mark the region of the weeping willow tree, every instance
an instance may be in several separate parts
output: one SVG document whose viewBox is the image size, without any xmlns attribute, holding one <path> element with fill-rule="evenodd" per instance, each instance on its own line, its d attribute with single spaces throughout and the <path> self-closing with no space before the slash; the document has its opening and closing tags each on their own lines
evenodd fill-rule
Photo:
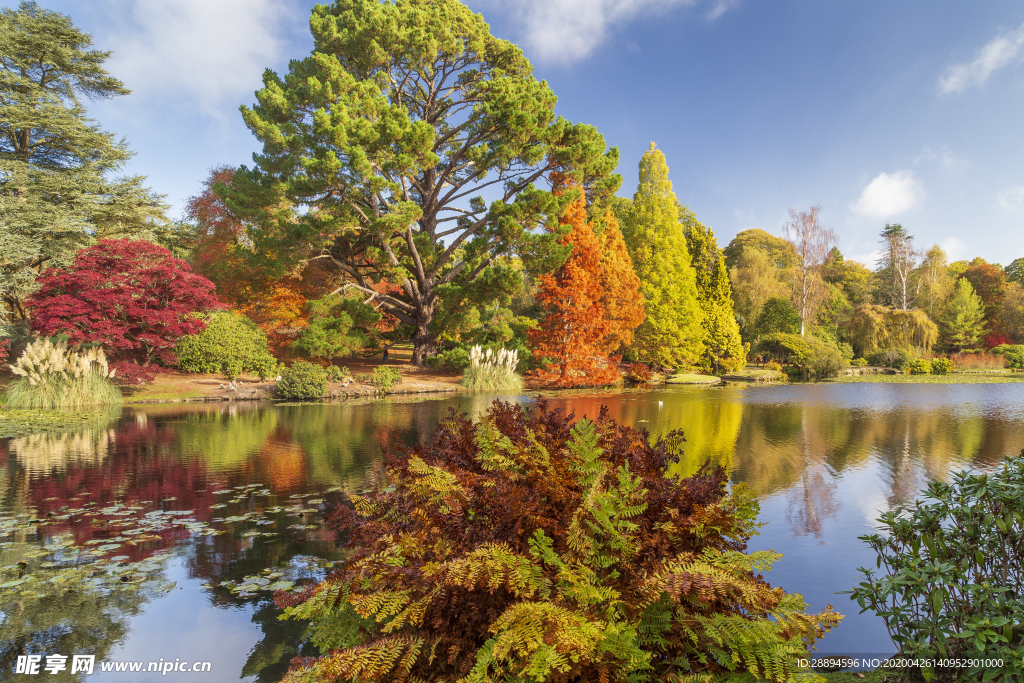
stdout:
<svg viewBox="0 0 1024 683">
<path fill-rule="evenodd" d="M 919 309 L 901 310 L 873 304 L 862 304 L 855 308 L 852 315 L 843 325 L 848 338 L 856 353 L 862 357 L 878 348 L 905 348 L 914 347 L 925 350 L 930 350 L 937 340 L 939 332 L 937 326 L 924 311 Z"/>
</svg>

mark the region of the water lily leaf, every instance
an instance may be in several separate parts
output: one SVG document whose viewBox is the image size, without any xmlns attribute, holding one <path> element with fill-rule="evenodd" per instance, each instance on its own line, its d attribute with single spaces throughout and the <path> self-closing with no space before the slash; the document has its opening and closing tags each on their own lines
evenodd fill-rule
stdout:
<svg viewBox="0 0 1024 683">
<path fill-rule="evenodd" d="M 0 589 L 12 588 L 23 584 L 31 580 L 27 577 L 24 578 L 0 584 Z"/>
<path fill-rule="evenodd" d="M 272 591 L 285 590 L 289 590 L 295 586 L 294 582 L 290 581 L 277 581 L 266 586 L 264 590 Z"/>
</svg>

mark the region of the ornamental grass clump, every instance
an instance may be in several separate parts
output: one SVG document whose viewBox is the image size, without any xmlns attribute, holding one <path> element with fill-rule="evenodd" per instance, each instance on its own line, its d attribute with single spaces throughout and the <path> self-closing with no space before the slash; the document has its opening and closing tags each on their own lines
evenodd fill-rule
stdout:
<svg viewBox="0 0 1024 683">
<path fill-rule="evenodd" d="M 540 401 L 530 407 L 496 401 L 479 424 L 451 412 L 428 442 L 406 447 L 397 436 L 385 450 L 386 482 L 332 511 L 327 521 L 346 539 L 346 559 L 321 583 L 299 595 L 279 592 L 277 600 L 288 618 L 309 620 L 308 634 L 324 655 L 295 661 L 286 681 L 417 681 L 473 683 L 527 681 L 716 681 L 733 674 L 773 681 L 797 680 L 799 657 L 842 617 L 830 609 L 809 615 L 802 597 L 770 586 L 761 575 L 780 556 L 772 551 L 744 552 L 748 540 L 757 530 L 758 503 L 741 484 L 730 489 L 725 470 L 706 467 L 685 480 L 668 474 L 678 462 L 684 438 L 676 431 L 650 445 L 647 432 L 615 424 L 603 409 L 597 420 L 576 420 Z"/>
<path fill-rule="evenodd" d="M 904 672 L 908 681 L 924 680 L 945 683 L 973 681 L 1015 682 L 1024 679 L 1024 548 L 1021 544 L 1024 528 L 1024 453 L 1019 457 L 1005 460 L 997 470 L 986 474 L 955 472 L 950 483 L 930 481 L 923 499 L 880 515 L 882 533 L 859 537 L 877 553 L 877 567 L 885 571 L 880 577 L 872 569 L 860 568 L 866 580 L 850 592 L 864 612 L 870 610 L 882 618 L 899 653 L 896 659 L 911 664 Z"/>
<path fill-rule="evenodd" d="M 63 341 L 54 344 L 50 339 L 38 339 L 27 347 L 15 364 L 9 366 L 13 373 L 19 376 L 6 390 L 7 407 L 25 409 L 78 409 L 85 406 L 120 403 L 122 398 L 121 392 L 113 382 L 115 371 L 109 368 L 103 349 L 98 347 L 75 351 L 69 350 Z"/>
<path fill-rule="evenodd" d="M 518 350 L 509 350 L 502 348 L 496 353 L 491 349 L 484 350 L 478 345 L 472 347 L 469 356 L 470 363 L 463 372 L 461 384 L 471 390 L 486 391 L 498 391 L 516 393 L 523 389 L 523 378 L 515 372 L 519 361 Z"/>
</svg>

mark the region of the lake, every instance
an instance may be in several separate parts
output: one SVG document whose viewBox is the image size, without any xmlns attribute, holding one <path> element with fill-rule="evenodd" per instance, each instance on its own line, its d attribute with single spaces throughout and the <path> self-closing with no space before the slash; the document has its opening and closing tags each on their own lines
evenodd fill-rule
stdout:
<svg viewBox="0 0 1024 683">
<path fill-rule="evenodd" d="M 426 438 L 451 408 L 478 417 L 495 397 L 466 395 L 436 399 L 291 405 L 246 402 L 126 406 L 117 419 L 74 432 L 0 440 L 0 563 L 11 576 L 29 575 L 29 581 L 0 594 L 0 681 L 12 678 L 16 654 L 96 654 L 96 669 L 90 677 L 64 671 L 46 680 L 127 680 L 123 672 L 100 672 L 100 661 L 210 662 L 209 680 L 277 681 L 300 650 L 302 624 L 278 621 L 271 590 L 294 589 L 321 577 L 340 556 L 320 516 L 325 507 L 381 477 L 379 439 L 393 429 L 408 443 Z M 858 614 L 848 596 L 835 594 L 859 582 L 858 566 L 874 566 L 874 554 L 856 537 L 873 531 L 879 513 L 914 499 L 929 478 L 945 478 L 952 468 L 986 469 L 1024 448 L 1024 384 L 955 385 L 819 384 L 775 386 L 675 387 L 651 391 L 571 392 L 549 397 L 551 405 L 595 417 L 603 404 L 616 420 L 660 434 L 682 428 L 688 441 L 679 474 L 693 473 L 706 459 L 727 468 L 733 482 L 745 482 L 760 499 L 763 528 L 749 549 L 772 549 L 785 555 L 766 577 L 774 585 L 803 594 L 814 612 L 831 603 L 847 618 L 819 644 L 818 653 L 883 656 L 894 651 L 880 618 Z M 195 674 L 142 672 L 131 676 L 133 682 L 195 678 Z"/>
</svg>

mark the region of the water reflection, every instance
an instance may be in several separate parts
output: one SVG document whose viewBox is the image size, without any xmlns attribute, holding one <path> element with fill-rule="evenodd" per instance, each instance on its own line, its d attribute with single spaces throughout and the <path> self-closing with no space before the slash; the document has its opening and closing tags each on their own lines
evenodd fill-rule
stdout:
<svg viewBox="0 0 1024 683">
<path fill-rule="evenodd" d="M 108 504 L 193 511 L 193 523 L 146 531 L 151 540 L 117 549 L 134 563 L 161 549 L 175 552 L 181 571 L 208 610 L 245 609 L 258 629 L 243 669 L 227 675 L 262 681 L 278 680 L 292 657 L 302 655 L 301 624 L 279 621 L 268 595 L 246 599 L 218 586 L 272 567 L 311 582 L 325 570 L 314 558 L 339 559 L 333 537 L 319 520 L 297 516 L 307 493 L 330 501 L 381 477 L 381 443 L 392 433 L 408 443 L 426 439 L 451 408 L 479 417 L 494 397 L 479 395 L 435 400 L 276 406 L 254 403 L 127 407 L 119 420 L 60 435 L 35 435 L 0 442 L 0 526 L 0 549 L 64 533 L 78 545 L 116 538 L 124 529 L 116 518 L 86 514 Z M 815 611 L 829 601 L 848 613 L 855 612 L 832 593 L 853 585 L 857 565 L 874 563 L 855 536 L 869 531 L 877 513 L 913 498 L 929 477 L 944 478 L 951 467 L 988 467 L 1024 446 L 1024 385 L 804 385 L 800 386 L 564 393 L 550 398 L 551 405 L 594 418 L 605 404 L 614 420 L 649 430 L 656 437 L 676 428 L 684 430 L 687 443 L 676 473 L 687 476 L 708 460 L 728 469 L 733 480 L 747 483 L 762 500 L 762 521 L 770 522 L 752 547 L 772 548 L 787 556 L 770 575 L 772 582 L 806 595 Z M 168 642 L 181 644 L 218 635 L 204 632 L 202 618 L 187 626 L 174 623 L 172 606 L 183 600 L 179 591 L 145 604 L 127 597 L 87 599 L 45 597 L 25 604 L 24 633 L 3 622 L 0 643 L 16 637 L 22 650 L 73 647 L 44 639 L 61 630 L 93 639 L 72 645 L 90 653 L 132 651 L 132 623 L 140 613 L 168 616 Z M 851 616 L 826 642 L 843 644 L 846 651 L 881 652 L 890 649 L 882 624 L 871 615 Z M 67 609 L 66 623 L 92 624 L 88 627 L 54 627 L 57 609 Z"/>
</svg>

